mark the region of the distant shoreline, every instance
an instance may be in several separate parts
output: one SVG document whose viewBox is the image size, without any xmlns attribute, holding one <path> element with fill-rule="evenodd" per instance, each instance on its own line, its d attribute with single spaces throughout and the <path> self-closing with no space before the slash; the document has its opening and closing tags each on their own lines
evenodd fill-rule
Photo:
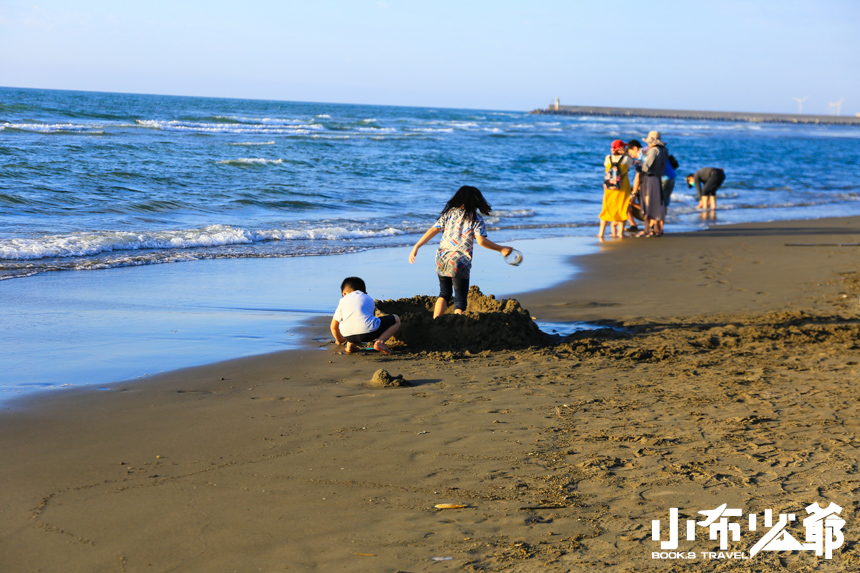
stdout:
<svg viewBox="0 0 860 573">
<path fill-rule="evenodd" d="M 559 105 L 550 107 L 546 109 L 536 109 L 529 113 L 543 115 L 574 115 L 620 117 L 642 117 L 676 119 L 688 119 L 730 121 L 743 121 L 755 123 L 776 123 L 842 125 L 860 126 L 860 117 L 852 116 L 791 114 L 756 113 L 752 112 L 725 112 L 657 109 Z"/>
</svg>

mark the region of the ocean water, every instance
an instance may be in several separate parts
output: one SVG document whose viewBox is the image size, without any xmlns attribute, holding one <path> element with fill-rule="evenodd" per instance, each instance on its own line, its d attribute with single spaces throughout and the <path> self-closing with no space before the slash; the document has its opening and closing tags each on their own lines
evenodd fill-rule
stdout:
<svg viewBox="0 0 860 573">
<path fill-rule="evenodd" d="M 658 129 L 681 164 L 682 175 L 703 166 L 723 166 L 728 177 L 718 196 L 716 220 L 702 219 L 695 209 L 695 193 L 678 181 L 667 229 L 688 230 L 718 223 L 816 217 L 860 212 L 860 185 L 857 181 L 860 130 L 850 127 L 532 115 L 521 111 L 463 110 L 218 99 L 0 88 L 0 279 L 25 278 L 47 271 L 89 270 L 217 258 L 282 257 L 335 254 L 410 244 L 433 220 L 452 193 L 463 184 L 479 186 L 493 206 L 491 233 L 505 239 L 594 235 L 602 197 L 602 162 L 612 139 L 643 138 L 649 129 Z"/>
<path fill-rule="evenodd" d="M 657 128 L 681 164 L 682 175 L 704 166 L 722 166 L 727 175 L 713 218 L 695 211 L 695 193 L 678 182 L 667 222 L 667 232 L 698 229 L 715 224 L 860 214 L 860 186 L 857 182 L 860 130 L 850 127 L 529 115 L 523 111 L 464 110 L 114 94 L 0 88 L 0 338 L 0 392 L 16 395 L 40 389 L 104 385 L 165 370 L 296 346 L 302 321 L 326 322 L 337 301 L 337 286 L 343 275 L 364 275 L 374 296 L 385 298 L 435 293 L 431 245 L 424 248 L 416 265 L 408 265 L 405 254 L 461 184 L 478 186 L 493 206 L 488 232 L 495 242 L 513 242 L 527 257 L 517 269 L 478 249 L 473 282 L 500 296 L 545 287 L 572 276 L 565 256 L 596 249 L 597 216 L 602 200 L 603 159 L 613 139 L 640 138 Z"/>
<path fill-rule="evenodd" d="M 369 295 L 382 299 L 438 294 L 433 263 L 434 249 L 427 245 L 413 265 L 408 264 L 409 246 L 317 257 L 215 259 L 172 265 L 122 267 L 100 272 L 49 272 L 24 280 L 10 280 L 0 283 L 0 330 L 4 348 L 0 354 L 0 400 L 36 391 L 91 386 L 109 388 L 108 383 L 132 379 L 142 380 L 161 372 L 243 356 L 307 346 L 312 348 L 331 338 L 326 329 L 340 297 L 339 285 L 344 276 L 359 275 L 367 279 Z M 527 255 L 521 267 L 508 266 L 498 254 L 483 250 L 476 254 L 471 283 L 484 287 L 485 292 L 501 296 L 542 288 L 570 278 L 576 270 L 564 262 L 571 253 L 587 252 L 582 238 L 520 240 L 513 243 Z M 322 334 L 305 328 L 308 322 L 319 326 Z"/>
</svg>

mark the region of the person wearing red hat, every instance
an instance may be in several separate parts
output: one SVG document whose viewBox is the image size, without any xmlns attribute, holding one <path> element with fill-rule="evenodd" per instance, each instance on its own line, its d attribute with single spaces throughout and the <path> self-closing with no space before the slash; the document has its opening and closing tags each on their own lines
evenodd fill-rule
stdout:
<svg viewBox="0 0 860 573">
<path fill-rule="evenodd" d="M 603 238 L 607 224 L 611 224 L 611 237 L 622 237 L 624 224 L 627 219 L 628 208 L 631 192 L 631 188 L 628 173 L 631 166 L 631 160 L 626 154 L 627 144 L 621 140 L 614 140 L 611 145 L 611 154 L 606 156 L 605 161 L 604 193 L 602 208 L 600 215 L 600 225 L 598 237 Z"/>
</svg>

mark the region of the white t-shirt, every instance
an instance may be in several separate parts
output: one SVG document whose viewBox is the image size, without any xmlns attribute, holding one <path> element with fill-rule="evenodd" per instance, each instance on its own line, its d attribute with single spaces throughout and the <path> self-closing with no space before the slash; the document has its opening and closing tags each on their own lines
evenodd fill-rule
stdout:
<svg viewBox="0 0 860 573">
<path fill-rule="evenodd" d="M 340 333 L 344 336 L 348 336 L 372 332 L 380 327 L 380 319 L 374 316 L 375 302 L 373 298 L 360 291 L 353 291 L 342 297 L 338 305 L 333 317 L 339 324 Z"/>
</svg>

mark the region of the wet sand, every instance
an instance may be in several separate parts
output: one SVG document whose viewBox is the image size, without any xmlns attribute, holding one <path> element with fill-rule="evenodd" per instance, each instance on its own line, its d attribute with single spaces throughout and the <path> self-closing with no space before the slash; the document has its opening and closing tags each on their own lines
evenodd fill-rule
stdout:
<svg viewBox="0 0 860 573">
<path fill-rule="evenodd" d="M 0 560 L 4 571 L 625 571 L 853 571 L 860 567 L 856 521 L 860 448 L 857 417 L 860 374 L 860 247 L 819 246 L 860 243 L 860 218 L 724 226 L 707 232 L 605 243 L 603 252 L 574 260 L 581 272 L 572 283 L 515 297 L 540 321 L 599 321 L 613 329 L 579 333 L 563 341 L 512 350 L 459 351 L 402 347 L 391 358 L 372 353 L 348 356 L 333 346 L 259 356 L 179 371 L 102 391 L 84 389 L 32 398 L 0 416 Z M 806 551 L 764 552 L 745 560 L 653 560 L 652 519 L 667 523 L 670 507 L 678 507 L 683 521 L 725 503 L 749 513 L 796 513 L 790 533 L 802 541 L 806 505 L 841 505 L 845 540 L 830 561 Z M 680 540 L 678 551 L 717 552 L 719 543 L 698 527 L 696 541 Z M 728 551 L 748 553 L 767 529 L 750 532 L 745 524 Z M 412 386 L 381 388 L 369 383 L 379 368 L 404 377 Z M 321 319 L 311 329 L 318 334 L 328 323 Z M 435 509 L 436 504 L 463 505 L 455 509 Z"/>
</svg>

